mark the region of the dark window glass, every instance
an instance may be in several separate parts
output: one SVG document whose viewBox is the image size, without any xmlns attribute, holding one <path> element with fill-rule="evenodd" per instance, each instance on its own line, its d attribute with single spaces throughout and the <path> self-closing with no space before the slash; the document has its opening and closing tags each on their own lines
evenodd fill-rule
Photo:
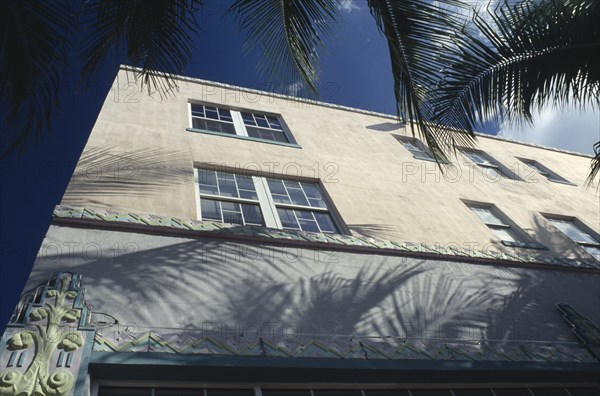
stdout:
<svg viewBox="0 0 600 396">
<path fill-rule="evenodd" d="M 204 394 L 203 389 L 195 389 L 175 388 L 170 389 L 155 389 L 155 393 L 154 396 L 203 396 Z"/>
<path fill-rule="evenodd" d="M 402 389 L 374 389 L 370 390 L 364 390 L 366 396 L 409 396 L 408 390 Z"/>
<path fill-rule="evenodd" d="M 597 388 L 574 388 L 568 387 L 570 388 L 567 388 L 569 392 L 572 396 L 600 396 L 600 390 Z"/>
<path fill-rule="evenodd" d="M 362 392 L 358 389 L 347 389 L 343 390 L 321 389 L 322 390 L 317 389 L 313 389 L 313 392 L 315 396 L 362 396 Z"/>
<path fill-rule="evenodd" d="M 531 396 L 531 394 L 528 389 L 502 389 L 494 388 L 494 393 L 498 396 Z"/>
<path fill-rule="evenodd" d="M 454 395 L 457 396 L 493 396 L 492 390 L 488 389 L 453 389 Z"/>
<path fill-rule="evenodd" d="M 254 392 L 253 389 L 207 389 L 207 396 L 254 396 Z"/>
<path fill-rule="evenodd" d="M 265 396 L 311 396 L 310 391 L 307 389 L 300 389 L 302 390 L 296 389 L 264 389 L 263 387 L 262 391 L 262 395 Z"/>
<path fill-rule="evenodd" d="M 151 388 L 136 388 L 114 387 L 100 387 L 99 391 L 98 396 L 151 396 Z"/>
<path fill-rule="evenodd" d="M 564 388 L 531 388 L 532 393 L 536 396 L 568 396 L 568 394 Z"/>
<path fill-rule="evenodd" d="M 411 389 L 411 394 L 414 396 L 452 396 L 450 390 L 425 390 L 421 389 L 415 390 Z"/>
</svg>

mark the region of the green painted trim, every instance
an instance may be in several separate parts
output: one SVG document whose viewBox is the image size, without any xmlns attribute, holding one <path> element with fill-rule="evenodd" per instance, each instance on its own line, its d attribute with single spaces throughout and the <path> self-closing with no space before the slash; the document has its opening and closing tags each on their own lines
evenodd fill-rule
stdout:
<svg viewBox="0 0 600 396">
<path fill-rule="evenodd" d="M 428 382 L 479 382 L 502 381 L 520 382 L 545 381 L 557 382 L 564 381 L 597 381 L 597 374 L 600 370 L 600 363 L 531 362 L 465 361 L 447 361 L 364 359 L 307 358 L 238 357 L 207 355 L 179 355 L 147 352 L 141 353 L 121 353 L 91 352 L 90 373 L 98 380 L 139 380 L 172 381 L 225 380 L 229 382 L 259 381 L 277 382 L 306 381 L 321 382 L 319 381 L 352 383 L 357 382 Z"/>
<path fill-rule="evenodd" d="M 211 135 L 218 136 L 233 138 L 244 140 L 257 142 L 271 144 L 288 147 L 297 148 L 301 149 L 302 147 L 300 145 L 293 143 L 287 143 L 258 138 L 233 134 L 222 133 L 193 128 L 186 128 L 186 131 Z"/>
<path fill-rule="evenodd" d="M 95 331 L 91 331 L 87 333 L 85 339 L 85 343 L 78 373 L 75 384 L 74 389 L 73 395 L 85 395 L 88 388 L 87 382 L 89 365 L 95 340 Z"/>
<path fill-rule="evenodd" d="M 208 237 L 218 239 L 253 241 L 259 243 L 279 244 L 287 246 L 303 246 L 316 249 L 349 251 L 363 253 L 377 252 L 376 254 L 396 255 L 420 258 L 464 262 L 475 262 L 479 264 L 501 264 L 545 268 L 585 271 L 596 273 L 600 271 L 600 265 L 596 259 L 579 260 L 556 257 L 552 258 L 531 255 L 531 250 L 520 248 L 511 255 L 507 252 L 463 251 L 448 247 L 426 245 L 407 242 L 403 243 L 371 237 L 364 237 L 334 234 L 323 234 L 292 230 L 282 230 L 256 226 L 238 226 L 191 219 L 183 219 L 167 216 L 160 216 L 111 211 L 106 209 L 74 208 L 58 205 L 53 212 L 53 224 L 74 227 L 118 229 L 132 231 L 194 237 Z"/>
</svg>

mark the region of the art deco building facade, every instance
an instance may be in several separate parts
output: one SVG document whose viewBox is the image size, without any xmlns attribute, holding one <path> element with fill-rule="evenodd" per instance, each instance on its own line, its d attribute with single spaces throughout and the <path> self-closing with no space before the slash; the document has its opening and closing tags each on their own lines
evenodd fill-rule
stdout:
<svg viewBox="0 0 600 396">
<path fill-rule="evenodd" d="M 54 216 L 21 300 L 0 343 L 0 395 L 202 395 L 207 396 L 536 395 L 599 395 L 600 349 L 600 210 L 598 188 L 585 186 L 590 157 L 481 135 L 475 147 L 460 149 L 442 174 L 427 147 L 391 116 L 182 77 L 177 94 L 167 99 L 141 93 L 132 68 L 122 67 L 100 113 L 69 186 Z"/>
</svg>

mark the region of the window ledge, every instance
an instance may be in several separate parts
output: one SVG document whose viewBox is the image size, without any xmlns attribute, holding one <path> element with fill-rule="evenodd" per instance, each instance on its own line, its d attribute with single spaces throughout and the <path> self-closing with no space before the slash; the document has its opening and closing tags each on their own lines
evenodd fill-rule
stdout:
<svg viewBox="0 0 600 396">
<path fill-rule="evenodd" d="M 258 142 L 288 147 L 297 148 L 301 149 L 302 148 L 299 144 L 291 143 L 280 142 L 264 139 L 247 136 L 209 131 L 201 129 L 191 128 L 186 128 L 186 131 L 190 132 L 201 133 L 211 135 L 220 136 Z"/>
<path fill-rule="evenodd" d="M 423 156 L 413 155 L 413 158 L 426 161 L 437 163 L 437 162 L 434 158 Z M 446 161 L 441 161 L 438 163 L 443 164 L 447 164 L 450 162 Z"/>
</svg>

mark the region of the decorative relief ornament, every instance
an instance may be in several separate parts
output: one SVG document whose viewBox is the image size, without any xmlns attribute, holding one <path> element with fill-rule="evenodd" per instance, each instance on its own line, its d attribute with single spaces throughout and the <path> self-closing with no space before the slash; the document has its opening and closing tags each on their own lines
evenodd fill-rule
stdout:
<svg viewBox="0 0 600 396">
<path fill-rule="evenodd" d="M 80 289 L 75 286 L 80 277 L 70 273 L 61 273 L 55 278 L 54 286 L 45 286 L 45 295 L 39 304 L 30 303 L 30 310 L 28 316 L 23 321 L 27 329 L 14 334 L 9 338 L 4 353 L 11 353 L 7 369 L 0 367 L 0 395 L 29 396 L 65 396 L 70 393 L 75 382 L 75 377 L 71 371 L 71 363 L 62 368 L 54 370 L 49 367 L 53 357 L 58 351 L 60 363 L 55 366 L 62 366 L 63 354 L 72 353 L 84 346 L 85 341 L 82 332 L 89 331 L 81 319 L 83 310 L 86 317 L 88 312 L 85 306 L 76 307 L 80 302 L 75 300 L 83 295 Z M 18 369 L 26 359 L 27 354 L 33 354 L 33 358 L 24 371 Z M 73 357 L 69 356 L 67 361 L 72 363 Z M 15 359 L 19 362 L 13 369 Z"/>
</svg>

